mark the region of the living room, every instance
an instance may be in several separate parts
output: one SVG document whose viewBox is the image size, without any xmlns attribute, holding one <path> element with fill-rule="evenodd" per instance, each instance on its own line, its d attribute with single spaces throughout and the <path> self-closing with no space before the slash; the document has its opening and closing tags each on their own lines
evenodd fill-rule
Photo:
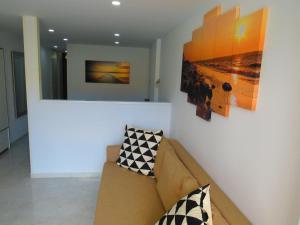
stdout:
<svg viewBox="0 0 300 225">
<path fill-rule="evenodd" d="M 0 76 L 1 118 L 6 115 L 0 130 L 0 147 L 5 149 L 0 156 L 0 224 L 7 225 L 73 224 L 86 225 L 181 224 L 256 225 L 298 225 L 300 215 L 300 181 L 299 122 L 300 104 L 297 98 L 300 94 L 298 72 L 300 68 L 297 57 L 300 50 L 298 1 L 292 0 L 286 2 L 274 0 L 252 1 L 248 0 L 200 1 L 138 1 L 134 0 L 74 2 L 70 1 L 2 0 L 0 11 Z M 192 196 L 196 187 L 204 194 L 205 201 L 193 207 L 193 215 L 174 215 L 174 206 L 181 210 L 183 196 Z M 151 156 L 148 163 L 139 166 L 140 161 L 134 158 L 136 169 L 131 162 L 133 155 L 142 153 L 128 153 L 129 149 L 137 146 L 139 150 L 150 147 Z M 18 64 L 23 56 L 23 66 Z M 24 80 L 18 79 L 23 74 Z"/>
</svg>

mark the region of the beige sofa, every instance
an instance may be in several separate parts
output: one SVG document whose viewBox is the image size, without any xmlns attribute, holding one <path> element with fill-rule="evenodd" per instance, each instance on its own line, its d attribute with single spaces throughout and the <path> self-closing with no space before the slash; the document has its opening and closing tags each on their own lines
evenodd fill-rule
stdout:
<svg viewBox="0 0 300 225">
<path fill-rule="evenodd" d="M 120 145 L 108 146 L 107 153 L 107 161 L 104 165 L 95 217 L 94 225 L 154 225 L 166 211 L 163 203 L 157 190 L 157 183 L 156 179 L 148 177 L 131 172 L 116 165 L 116 161 L 119 155 Z M 197 181 L 200 185 L 211 184 L 211 195 L 213 218 L 213 225 L 248 225 L 252 224 L 248 220 L 225 194 L 221 190 L 201 167 L 177 141 L 164 138 L 159 148 L 154 170 L 156 176 L 160 176 L 161 165 L 163 160 L 166 151 L 174 151 L 176 155 L 185 167 Z"/>
</svg>

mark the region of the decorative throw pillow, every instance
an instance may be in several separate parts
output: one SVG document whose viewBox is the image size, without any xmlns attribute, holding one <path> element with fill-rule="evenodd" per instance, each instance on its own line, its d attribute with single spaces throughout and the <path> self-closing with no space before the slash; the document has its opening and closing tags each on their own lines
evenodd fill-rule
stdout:
<svg viewBox="0 0 300 225">
<path fill-rule="evenodd" d="M 154 177 L 154 173 L 153 171 L 155 159 L 159 145 L 161 141 L 163 135 L 163 131 L 161 130 L 155 132 L 138 129 L 131 127 L 126 126 L 125 131 L 125 138 L 123 143 L 121 147 L 119 159 L 117 160 L 117 164 L 122 167 L 135 172 L 148 176 Z"/>
<path fill-rule="evenodd" d="M 199 188 L 184 197 L 175 204 L 155 225 L 209 225 L 209 221 L 211 221 L 211 217 L 210 198 L 209 193 L 210 185 L 206 185 Z"/>
</svg>

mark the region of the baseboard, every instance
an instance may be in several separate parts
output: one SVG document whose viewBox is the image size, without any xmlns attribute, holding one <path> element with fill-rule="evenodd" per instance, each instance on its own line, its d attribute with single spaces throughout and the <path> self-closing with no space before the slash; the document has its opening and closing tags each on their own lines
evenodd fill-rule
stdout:
<svg viewBox="0 0 300 225">
<path fill-rule="evenodd" d="M 21 135 L 21 136 L 14 139 L 10 139 L 10 143 L 11 145 L 26 137 L 27 135 L 28 137 L 28 132 L 24 133 L 26 134 Z"/>
<path fill-rule="evenodd" d="M 93 172 L 91 173 L 31 173 L 31 178 L 35 179 L 38 178 L 95 178 L 100 177 L 100 173 Z"/>
</svg>

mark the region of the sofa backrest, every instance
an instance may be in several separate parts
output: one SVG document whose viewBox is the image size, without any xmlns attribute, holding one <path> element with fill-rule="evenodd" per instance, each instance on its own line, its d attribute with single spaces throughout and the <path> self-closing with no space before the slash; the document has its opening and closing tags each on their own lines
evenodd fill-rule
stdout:
<svg viewBox="0 0 300 225">
<path fill-rule="evenodd" d="M 211 188 L 211 201 L 217 208 L 230 225 L 252 225 L 250 222 L 243 214 L 218 186 L 206 172 L 196 161 L 184 148 L 179 142 L 173 139 L 169 139 L 168 141 L 174 149 L 177 155 L 186 167 L 197 180 L 200 185 L 210 184 Z"/>
</svg>

